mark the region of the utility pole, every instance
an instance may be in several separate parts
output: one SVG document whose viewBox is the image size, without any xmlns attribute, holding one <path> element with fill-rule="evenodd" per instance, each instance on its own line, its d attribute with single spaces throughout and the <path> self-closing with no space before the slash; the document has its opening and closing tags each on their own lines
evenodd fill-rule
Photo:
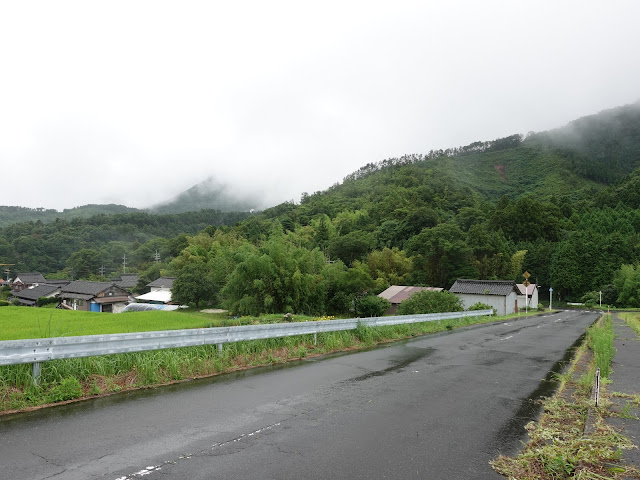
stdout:
<svg viewBox="0 0 640 480">
<path fill-rule="evenodd" d="M 10 270 L 9 268 L 5 268 L 6 278 L 7 276 L 7 282 L 11 281 L 10 280 L 9 276 L 10 272 Z M 13 266 L 16 264 L 0 264 L 0 266 Z"/>
<path fill-rule="evenodd" d="M 157 249 L 154 256 L 154 259 L 156 263 L 160 262 L 160 255 Z"/>
<path fill-rule="evenodd" d="M 126 254 L 124 254 L 123 259 L 123 273 L 126 274 Z"/>
<path fill-rule="evenodd" d="M 101 276 L 104 277 L 105 275 L 104 276 L 105 272 L 105 268 L 103 264 L 99 270 Z"/>
</svg>

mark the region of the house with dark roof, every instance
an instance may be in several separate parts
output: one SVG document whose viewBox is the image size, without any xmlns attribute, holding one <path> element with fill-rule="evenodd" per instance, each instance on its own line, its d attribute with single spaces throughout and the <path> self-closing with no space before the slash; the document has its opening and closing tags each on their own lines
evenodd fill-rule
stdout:
<svg viewBox="0 0 640 480">
<path fill-rule="evenodd" d="M 159 278 L 148 284 L 145 286 L 150 287 L 150 291 L 170 291 L 173 286 L 174 281 L 176 277 L 159 277 Z"/>
<path fill-rule="evenodd" d="M 46 283 L 44 276 L 38 272 L 30 272 L 26 273 L 18 273 L 16 277 L 13 279 L 12 286 L 12 290 L 16 291 L 20 291 L 24 289 L 36 286 L 40 284 Z"/>
<path fill-rule="evenodd" d="M 444 288 L 434 287 L 402 286 L 393 285 L 382 292 L 378 294 L 378 296 L 387 300 L 391 303 L 391 307 L 385 311 L 385 315 L 395 315 L 400 304 L 414 294 L 423 291 L 442 291 Z"/>
<path fill-rule="evenodd" d="M 14 291 L 10 300 L 16 299 L 21 305 L 35 307 L 37 306 L 37 300 L 40 298 L 51 298 L 56 296 L 60 293 L 61 287 L 57 285 L 42 284 L 35 287 L 25 289 L 18 291 Z"/>
<path fill-rule="evenodd" d="M 64 308 L 75 310 L 98 312 L 108 312 L 117 313 L 121 312 L 128 303 L 132 300 L 128 291 L 111 282 L 98 282 L 79 280 L 71 283 L 61 288 L 60 297 Z"/>
<path fill-rule="evenodd" d="M 465 310 L 477 303 L 482 303 L 488 305 L 496 310 L 497 315 L 506 315 L 518 312 L 518 296 L 520 293 L 514 281 L 494 280 L 485 280 L 457 279 L 448 292 L 457 294 L 461 301 Z"/>
<path fill-rule="evenodd" d="M 113 279 L 114 283 L 121 288 L 128 290 L 135 288 L 139 280 L 139 274 L 122 274 L 117 278 Z"/>
</svg>

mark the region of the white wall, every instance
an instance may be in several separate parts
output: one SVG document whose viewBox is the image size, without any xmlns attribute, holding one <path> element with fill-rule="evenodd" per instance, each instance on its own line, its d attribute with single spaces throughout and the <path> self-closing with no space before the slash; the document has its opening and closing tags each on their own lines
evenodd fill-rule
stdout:
<svg viewBox="0 0 640 480">
<path fill-rule="evenodd" d="M 477 294 L 457 294 L 461 300 L 464 308 L 466 310 L 471 306 L 479 302 L 486 304 L 495 309 L 498 315 L 503 315 L 515 313 L 516 292 L 512 292 L 507 296 Z M 517 303 L 520 307 L 520 302 Z"/>
</svg>

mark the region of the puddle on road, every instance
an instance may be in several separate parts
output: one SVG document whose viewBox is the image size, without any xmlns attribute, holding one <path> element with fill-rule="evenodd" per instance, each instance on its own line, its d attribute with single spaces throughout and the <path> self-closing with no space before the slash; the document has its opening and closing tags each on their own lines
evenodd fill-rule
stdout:
<svg viewBox="0 0 640 480">
<path fill-rule="evenodd" d="M 520 450 L 521 445 L 520 441 L 526 441 L 527 434 L 524 428 L 529 422 L 537 419 L 542 409 L 542 404 L 538 401 L 545 397 L 550 397 L 555 393 L 559 383 L 555 378 L 556 374 L 561 373 L 566 364 L 570 362 L 577 348 L 581 345 L 585 338 L 586 332 L 572 344 L 566 351 L 562 359 L 555 363 L 537 388 L 530 393 L 527 397 L 522 400 L 519 407 L 510 419 L 501 427 L 493 441 L 492 447 L 501 454 L 510 455 L 515 453 Z"/>
<path fill-rule="evenodd" d="M 400 357 L 396 357 L 393 365 L 382 370 L 375 371 L 347 380 L 350 382 L 362 381 L 374 377 L 386 375 L 386 374 L 398 371 L 414 362 L 431 355 L 436 351 L 436 348 L 411 348 L 410 352 Z"/>
</svg>

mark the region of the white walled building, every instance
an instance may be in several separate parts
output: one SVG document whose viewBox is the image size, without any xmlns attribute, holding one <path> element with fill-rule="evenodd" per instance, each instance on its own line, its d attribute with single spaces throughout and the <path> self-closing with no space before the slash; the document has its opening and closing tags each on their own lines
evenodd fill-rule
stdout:
<svg viewBox="0 0 640 480">
<path fill-rule="evenodd" d="M 514 281 L 488 280 L 458 279 L 449 290 L 452 293 L 456 293 L 461 300 L 465 311 L 478 302 L 488 305 L 496 310 L 497 315 L 504 315 L 516 313 L 519 307 L 518 296 L 520 292 Z"/>
</svg>

